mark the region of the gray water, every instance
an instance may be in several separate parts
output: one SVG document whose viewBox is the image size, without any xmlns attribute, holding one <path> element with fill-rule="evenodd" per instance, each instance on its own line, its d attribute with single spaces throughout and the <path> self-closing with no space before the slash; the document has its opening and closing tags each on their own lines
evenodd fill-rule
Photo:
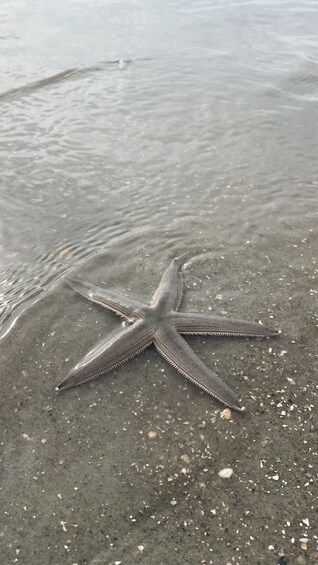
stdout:
<svg viewBox="0 0 318 565">
<path fill-rule="evenodd" d="M 17 315 L 34 299 L 42 296 L 59 276 L 96 254 L 112 251 L 127 268 L 135 261 L 137 251 L 166 266 L 168 256 L 209 259 L 221 244 L 240 248 L 248 240 L 276 233 L 278 238 L 317 220 L 318 136 L 318 5 L 314 2 L 224 2 L 103 2 L 31 2 L 3 2 L 1 7 L 0 180 L 1 235 L 0 264 L 2 335 L 6 335 Z"/>
</svg>

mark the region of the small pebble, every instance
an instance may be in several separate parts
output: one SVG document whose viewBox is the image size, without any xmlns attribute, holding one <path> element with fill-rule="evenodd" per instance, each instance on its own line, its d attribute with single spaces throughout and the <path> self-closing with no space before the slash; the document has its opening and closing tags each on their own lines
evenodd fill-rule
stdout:
<svg viewBox="0 0 318 565">
<path fill-rule="evenodd" d="M 59 256 L 63 258 L 64 257 L 68 256 L 71 250 L 70 248 L 64 248 L 64 249 L 60 251 Z"/>
<path fill-rule="evenodd" d="M 229 468 L 224 468 L 218 472 L 218 476 L 221 478 L 230 478 L 233 474 L 233 469 Z"/>
<path fill-rule="evenodd" d="M 300 544 L 300 548 L 304 551 L 307 551 L 308 545 L 308 539 L 306 538 L 300 538 L 299 540 Z"/>
<path fill-rule="evenodd" d="M 226 420 L 230 420 L 232 417 L 232 413 L 230 409 L 228 408 L 224 409 L 221 413 L 221 418 Z"/>
</svg>

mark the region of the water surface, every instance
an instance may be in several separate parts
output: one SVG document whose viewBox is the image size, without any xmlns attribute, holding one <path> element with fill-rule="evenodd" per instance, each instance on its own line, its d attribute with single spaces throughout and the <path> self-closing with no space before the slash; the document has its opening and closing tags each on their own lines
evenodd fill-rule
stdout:
<svg viewBox="0 0 318 565">
<path fill-rule="evenodd" d="M 318 78 L 317 5 L 311 2 L 223 2 L 176 2 L 161 4 L 138 1 L 128 6 L 123 2 L 69 2 L 65 5 L 34 2 L 10 2 L 2 4 L 2 75 L 0 99 L 1 172 L 0 193 L 1 219 L 0 275 L 2 294 L 1 318 L 3 335 L 29 298 L 43 294 L 57 277 L 91 256 L 115 248 L 120 261 L 126 264 L 136 253 L 135 237 L 141 250 L 166 264 L 167 255 L 184 254 L 189 258 L 215 249 L 221 231 L 224 244 L 242 246 L 249 237 L 248 230 L 265 237 L 268 232 L 285 233 L 301 226 L 306 234 L 317 213 L 317 82 Z"/>
</svg>

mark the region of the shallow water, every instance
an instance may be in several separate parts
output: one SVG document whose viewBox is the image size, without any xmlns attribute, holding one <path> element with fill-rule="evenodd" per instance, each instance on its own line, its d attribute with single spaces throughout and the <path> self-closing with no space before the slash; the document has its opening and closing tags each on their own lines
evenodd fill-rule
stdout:
<svg viewBox="0 0 318 565">
<path fill-rule="evenodd" d="M 300 225 L 305 233 L 316 219 L 318 166 L 317 155 L 318 6 L 312 2 L 220 2 L 133 3 L 130 7 L 118 2 L 52 4 L 35 2 L 2 3 L 2 77 L 0 99 L 1 178 L 0 185 L 1 231 L 0 263 L 2 336 L 31 299 L 42 295 L 58 277 L 91 256 L 115 249 L 120 262 L 127 264 L 140 250 L 165 266 L 168 257 L 181 254 L 189 258 L 215 251 L 220 241 L 229 246 L 242 246 L 252 233 L 255 240 L 271 232 L 287 235 Z"/>
<path fill-rule="evenodd" d="M 317 462 L 317 413 L 318 87 L 318 4 L 314 1 L 176 1 L 168 2 L 74 1 L 5 0 L 1 3 L 0 222 L 1 416 L 3 433 L 0 494 L 5 518 L 0 540 L 5 563 L 134 564 L 156 565 L 174 559 L 177 564 L 275 563 L 283 551 L 292 565 L 305 556 L 307 564 L 318 563 L 315 507 Z M 259 341 L 189 338 L 192 347 L 211 368 L 234 389 L 247 407 L 247 416 L 220 419 L 220 405 L 194 387 L 150 349 L 118 370 L 88 385 L 58 395 L 53 388 L 99 339 L 119 329 L 118 318 L 86 302 L 61 282 L 64 274 L 74 270 L 82 278 L 146 301 L 154 291 L 164 269 L 175 255 L 185 263 L 185 308 L 263 322 L 283 329 L 279 340 Z M 234 479 L 224 483 L 218 477 L 219 469 L 233 467 Z M 308 553 L 298 543 L 307 535 Z"/>
</svg>

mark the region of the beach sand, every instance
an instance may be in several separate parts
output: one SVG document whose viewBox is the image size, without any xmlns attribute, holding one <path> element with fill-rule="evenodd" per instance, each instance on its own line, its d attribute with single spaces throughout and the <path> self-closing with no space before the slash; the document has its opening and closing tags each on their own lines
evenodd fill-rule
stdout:
<svg viewBox="0 0 318 565">
<path fill-rule="evenodd" d="M 245 293 L 238 292 L 234 303 L 222 299 L 229 316 L 251 319 L 252 313 L 262 310 L 265 322 L 281 328 L 283 334 L 273 339 L 231 339 L 193 336 L 187 340 L 204 362 L 235 390 L 246 408 L 245 414 L 233 413 L 229 420 L 222 418 L 224 407 L 190 383 L 165 362 L 152 347 L 120 368 L 85 385 L 59 393 L 54 388 L 67 373 L 101 337 L 119 329 L 121 321 L 115 315 L 87 302 L 63 284 L 24 315 L 2 343 L 1 380 L 1 563 L 54 564 L 156 565 L 165 563 L 226 565 L 236 563 L 251 565 L 285 563 L 301 565 L 318 563 L 317 542 L 317 450 L 318 428 L 317 321 L 314 316 L 316 297 L 312 244 L 308 240 L 301 244 L 296 233 L 290 244 L 288 264 L 282 270 L 279 246 L 271 254 L 271 263 Z M 202 296 L 199 291 L 184 299 L 184 306 L 190 309 L 203 308 Z M 225 469 L 233 469 L 231 478 L 221 478 L 218 473 Z M 236 278 L 234 256 L 228 260 Z M 221 264 L 219 277 L 230 266 Z"/>
</svg>

